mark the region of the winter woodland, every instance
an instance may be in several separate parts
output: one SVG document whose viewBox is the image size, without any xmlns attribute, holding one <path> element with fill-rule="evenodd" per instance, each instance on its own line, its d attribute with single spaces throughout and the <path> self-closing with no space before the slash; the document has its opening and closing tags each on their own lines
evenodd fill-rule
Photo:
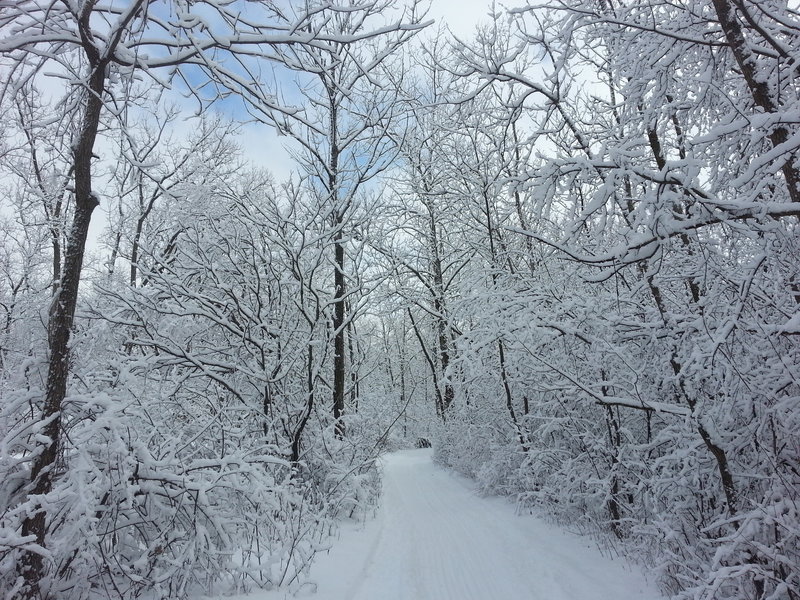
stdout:
<svg viewBox="0 0 800 600">
<path fill-rule="evenodd" d="M 10 599 L 181 598 L 198 593 L 297 587 L 343 519 L 362 518 L 380 499 L 379 453 L 431 439 L 438 463 L 472 476 L 487 493 L 506 494 L 651 569 L 668 597 L 701 600 L 800 600 L 800 11 L 785 0 L 561 0 L 500 8 L 468 38 L 458 39 L 428 17 L 425 2 L 381 0 L 0 0 L 0 593 Z M 241 149 L 240 131 L 277 132 L 294 165 L 286 176 L 270 174 L 271 155 Z"/>
</svg>

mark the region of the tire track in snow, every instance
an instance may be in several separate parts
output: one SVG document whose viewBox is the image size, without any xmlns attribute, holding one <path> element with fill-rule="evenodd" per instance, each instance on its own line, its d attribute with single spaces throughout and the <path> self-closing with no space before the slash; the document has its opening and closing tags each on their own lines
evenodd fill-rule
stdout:
<svg viewBox="0 0 800 600">
<path fill-rule="evenodd" d="M 310 596 L 316 600 L 621 600 L 659 600 L 663 599 L 639 572 L 625 567 L 624 562 L 606 559 L 584 539 L 565 532 L 532 516 L 516 514 L 513 505 L 504 498 L 487 498 L 476 495 L 472 482 L 432 464 L 430 449 L 390 453 L 383 460 L 383 496 L 377 517 L 360 531 L 346 531 L 328 554 L 321 557 L 312 569 L 312 578 L 318 582 L 318 593 Z"/>
</svg>

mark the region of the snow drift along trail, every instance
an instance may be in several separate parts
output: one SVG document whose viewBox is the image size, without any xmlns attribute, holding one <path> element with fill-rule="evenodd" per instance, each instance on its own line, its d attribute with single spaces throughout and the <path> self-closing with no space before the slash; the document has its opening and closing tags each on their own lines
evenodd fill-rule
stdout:
<svg viewBox="0 0 800 600">
<path fill-rule="evenodd" d="M 516 514 L 513 505 L 503 498 L 487 498 L 476 495 L 472 482 L 433 464 L 430 450 L 412 450 L 389 454 L 383 458 L 384 485 L 381 506 L 376 517 L 360 530 L 346 530 L 328 553 L 319 556 L 312 569 L 312 578 L 317 584 L 317 593 L 300 592 L 296 597 L 320 600 L 656 600 L 662 598 L 640 573 L 625 568 L 622 562 L 606 559 L 587 541 L 531 516 Z M 284 592 L 279 595 L 263 593 L 247 597 L 253 600 L 289 597 Z"/>
</svg>

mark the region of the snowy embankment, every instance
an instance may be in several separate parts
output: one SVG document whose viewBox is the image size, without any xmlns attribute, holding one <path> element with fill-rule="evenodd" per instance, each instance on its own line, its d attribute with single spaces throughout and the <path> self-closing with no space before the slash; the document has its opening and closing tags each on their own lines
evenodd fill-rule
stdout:
<svg viewBox="0 0 800 600">
<path fill-rule="evenodd" d="M 375 519 L 358 528 L 345 529 L 328 554 L 320 555 L 312 568 L 313 585 L 307 584 L 296 596 L 323 600 L 658 600 L 662 597 L 641 573 L 623 563 L 603 557 L 588 540 L 567 533 L 533 516 L 518 515 L 507 499 L 479 497 L 470 481 L 432 463 L 430 450 L 413 450 L 388 454 L 383 461 L 384 480 L 381 506 Z M 238 598 L 242 600 L 275 600 L 293 597 L 289 592 L 255 592 Z"/>
</svg>

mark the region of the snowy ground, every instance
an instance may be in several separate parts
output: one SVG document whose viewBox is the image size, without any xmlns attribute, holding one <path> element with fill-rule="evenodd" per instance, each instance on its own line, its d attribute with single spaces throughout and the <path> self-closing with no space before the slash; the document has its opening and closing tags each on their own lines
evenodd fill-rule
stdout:
<svg viewBox="0 0 800 600">
<path fill-rule="evenodd" d="M 346 529 L 329 553 L 319 556 L 312 569 L 318 593 L 304 589 L 295 597 L 319 600 L 658 600 L 662 598 L 641 574 L 603 556 L 587 540 L 567 533 L 534 517 L 516 514 L 513 505 L 503 498 L 486 498 L 475 495 L 473 483 L 432 464 L 430 450 L 413 450 L 391 454 L 384 458 L 384 494 L 377 517 L 359 529 Z M 285 592 L 261 592 L 238 597 L 242 600 L 275 600 L 293 597 Z"/>
</svg>

